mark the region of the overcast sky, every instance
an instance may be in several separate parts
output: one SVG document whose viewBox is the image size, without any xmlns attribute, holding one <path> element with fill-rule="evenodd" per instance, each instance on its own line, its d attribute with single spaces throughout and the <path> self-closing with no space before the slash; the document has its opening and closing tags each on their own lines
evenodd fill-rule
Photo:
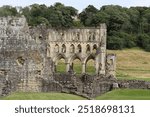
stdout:
<svg viewBox="0 0 150 117">
<path fill-rule="evenodd" d="M 79 10 L 80 11 L 87 7 L 89 4 L 93 5 L 99 9 L 101 6 L 106 5 L 114 4 L 115 5 L 120 5 L 125 7 L 136 6 L 148 6 L 149 8 L 150 4 L 150 0 L 0 0 L 0 6 L 6 5 L 19 6 L 26 6 L 30 5 L 34 3 L 42 4 L 46 4 L 48 6 L 52 5 L 56 2 L 60 2 L 68 6 L 72 6 Z"/>
</svg>

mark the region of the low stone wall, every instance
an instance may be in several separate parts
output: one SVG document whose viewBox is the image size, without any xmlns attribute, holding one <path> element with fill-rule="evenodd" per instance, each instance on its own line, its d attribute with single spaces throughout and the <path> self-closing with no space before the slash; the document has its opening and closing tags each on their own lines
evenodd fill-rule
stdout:
<svg viewBox="0 0 150 117">
<path fill-rule="evenodd" d="M 69 74 L 54 74 L 49 78 L 41 79 L 40 85 L 37 85 L 39 89 L 40 90 L 34 90 L 37 92 L 63 92 L 70 93 L 82 96 L 87 98 L 90 99 L 103 94 L 117 88 L 117 89 L 120 88 L 139 89 L 150 89 L 150 82 L 145 81 L 133 80 L 117 80 L 112 76 L 107 77 L 103 75 L 101 76 L 93 76 L 85 74 L 83 74 L 79 76 L 74 74 Z M 18 91 L 17 89 L 19 89 L 18 84 L 19 82 L 15 78 L 11 78 L 7 79 L 4 77 L 0 76 L 0 96 L 5 96 L 11 93 L 11 92 Z M 22 86 L 23 89 L 27 89 L 29 85 L 29 84 L 27 85 Z M 20 91 L 25 91 L 24 92 L 27 90 L 21 90 L 20 88 Z M 37 84 L 36 82 L 35 84 Z"/>
<path fill-rule="evenodd" d="M 119 88 L 123 88 L 136 89 L 150 89 L 150 82 L 146 81 L 134 80 L 119 80 L 117 81 L 118 83 Z"/>
</svg>

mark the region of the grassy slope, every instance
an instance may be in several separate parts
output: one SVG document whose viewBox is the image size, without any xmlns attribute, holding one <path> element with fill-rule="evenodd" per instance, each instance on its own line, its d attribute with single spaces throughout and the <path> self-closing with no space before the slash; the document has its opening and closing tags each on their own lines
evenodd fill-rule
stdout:
<svg viewBox="0 0 150 117">
<path fill-rule="evenodd" d="M 146 52 L 140 49 L 135 48 L 135 49 L 116 50 L 116 51 L 109 50 L 108 53 L 115 53 L 117 56 L 117 70 L 116 74 L 117 78 L 130 79 L 138 79 L 149 80 L 150 82 L 150 52 Z"/>
<path fill-rule="evenodd" d="M 150 100 L 150 90 L 134 89 L 130 90 L 132 89 L 117 89 L 119 90 L 114 90 L 105 94 L 101 96 L 96 97 L 97 100 Z"/>
<path fill-rule="evenodd" d="M 60 93 L 26 93 L 20 92 L 22 93 L 14 93 L 6 97 L 0 98 L 0 99 L 5 100 L 84 100 L 85 98 L 78 96 L 70 94 Z"/>
</svg>

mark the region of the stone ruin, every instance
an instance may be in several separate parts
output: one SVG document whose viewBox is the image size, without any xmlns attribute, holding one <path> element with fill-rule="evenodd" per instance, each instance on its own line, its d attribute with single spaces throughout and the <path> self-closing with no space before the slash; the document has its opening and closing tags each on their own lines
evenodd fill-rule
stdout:
<svg viewBox="0 0 150 117">
<path fill-rule="evenodd" d="M 92 98 L 119 87 L 128 88 L 141 87 L 146 89 L 150 87 L 149 83 L 145 82 L 136 82 L 134 86 L 134 82 L 123 81 L 123 82 L 115 80 L 116 58 L 116 54 L 107 54 L 106 49 L 106 39 L 107 34 L 106 25 L 102 23 L 99 27 L 93 28 L 88 28 L 56 29 L 49 29 L 44 26 L 33 27 L 29 27 L 24 16 L 20 17 L 1 17 L 0 20 L 0 96 L 5 96 L 16 91 L 21 92 L 60 92 L 71 93 L 83 96 L 88 98 Z M 65 60 L 66 68 L 66 73 L 61 74 L 56 72 L 56 68 L 58 61 L 63 58 Z M 82 64 L 82 75 L 76 75 L 73 68 L 73 61 L 78 58 Z M 87 62 L 92 59 L 95 63 L 95 75 L 90 75 L 86 73 Z"/>
</svg>

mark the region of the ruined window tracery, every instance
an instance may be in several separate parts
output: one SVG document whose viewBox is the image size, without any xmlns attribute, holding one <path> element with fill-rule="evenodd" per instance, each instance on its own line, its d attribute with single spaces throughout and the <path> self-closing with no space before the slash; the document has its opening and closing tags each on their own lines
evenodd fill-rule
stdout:
<svg viewBox="0 0 150 117">
<path fill-rule="evenodd" d="M 75 52 L 75 48 L 73 44 L 70 46 L 70 53 L 74 53 Z"/>
<path fill-rule="evenodd" d="M 62 53 L 65 53 L 66 51 L 66 47 L 63 43 L 62 48 Z"/>
<path fill-rule="evenodd" d="M 89 43 L 86 47 L 86 53 L 90 53 L 90 46 Z"/>
<path fill-rule="evenodd" d="M 77 52 L 80 53 L 82 52 L 82 49 L 80 43 L 77 47 Z"/>
<path fill-rule="evenodd" d="M 57 43 L 55 46 L 55 52 L 58 53 L 59 51 L 59 47 Z"/>
<path fill-rule="evenodd" d="M 97 50 L 97 46 L 98 45 L 94 44 L 93 49 L 93 53 L 96 54 Z"/>
</svg>

